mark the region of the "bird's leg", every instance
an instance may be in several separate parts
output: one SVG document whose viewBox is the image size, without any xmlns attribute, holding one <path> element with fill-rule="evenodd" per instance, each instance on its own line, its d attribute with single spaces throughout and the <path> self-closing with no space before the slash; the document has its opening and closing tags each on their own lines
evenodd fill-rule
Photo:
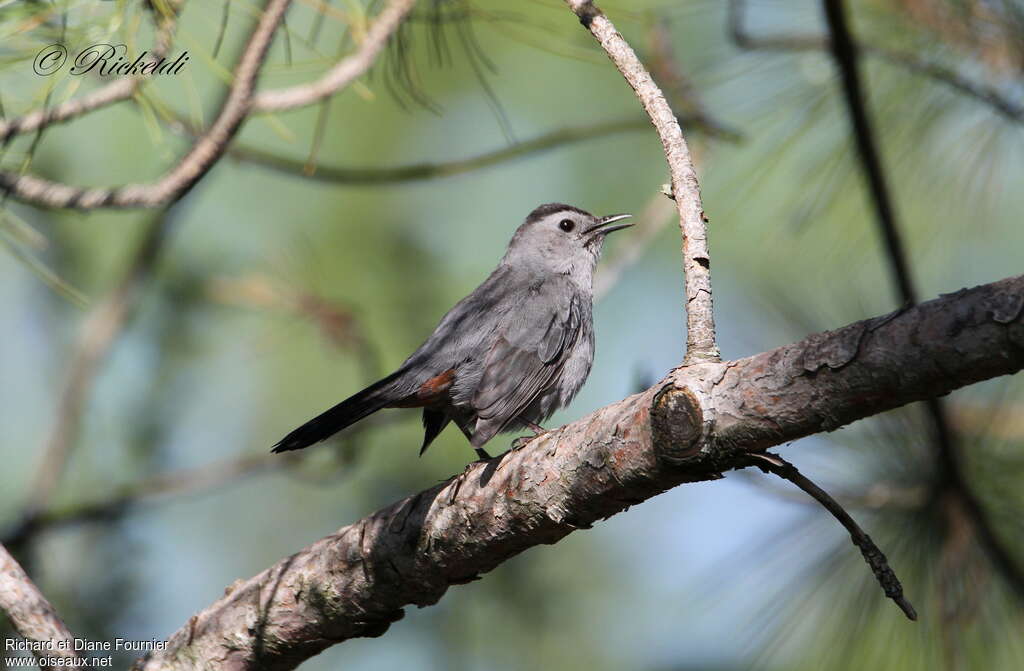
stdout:
<svg viewBox="0 0 1024 671">
<path fill-rule="evenodd" d="M 526 427 L 532 431 L 534 435 L 530 436 L 521 436 L 512 441 L 511 448 L 514 451 L 521 449 L 537 437 L 548 432 L 548 431 L 538 424 L 530 421 L 525 422 Z"/>
<path fill-rule="evenodd" d="M 473 430 L 466 422 L 456 418 L 455 420 L 460 429 L 471 445 L 473 444 Z M 478 458 L 477 462 L 489 461 L 492 457 L 481 447 L 473 446 Z"/>
</svg>

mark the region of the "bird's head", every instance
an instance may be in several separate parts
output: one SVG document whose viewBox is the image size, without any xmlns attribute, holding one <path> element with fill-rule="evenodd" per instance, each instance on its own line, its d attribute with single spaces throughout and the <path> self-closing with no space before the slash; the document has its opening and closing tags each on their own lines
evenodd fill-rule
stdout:
<svg viewBox="0 0 1024 671">
<path fill-rule="evenodd" d="M 598 217 L 575 207 L 559 203 L 548 203 L 535 208 L 517 230 L 510 243 L 503 262 L 508 264 L 527 268 L 535 272 L 566 274 L 583 278 L 589 281 L 601 252 L 606 234 L 634 225 L 629 223 L 615 224 L 632 215 L 620 214 Z"/>
</svg>

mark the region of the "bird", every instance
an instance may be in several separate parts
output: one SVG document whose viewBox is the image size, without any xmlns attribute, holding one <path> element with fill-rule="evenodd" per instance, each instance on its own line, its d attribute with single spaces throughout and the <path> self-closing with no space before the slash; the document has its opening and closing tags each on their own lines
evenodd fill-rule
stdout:
<svg viewBox="0 0 1024 671">
<path fill-rule="evenodd" d="M 607 234 L 634 225 L 619 222 L 632 216 L 619 214 L 597 217 L 575 206 L 551 202 L 534 208 L 515 232 L 497 267 L 478 287 L 449 310 L 426 341 L 391 374 L 360 391 L 287 434 L 271 448 L 274 453 L 303 449 L 319 442 L 383 408 L 422 408 L 424 435 L 420 456 L 451 421 L 463 432 L 480 460 L 491 459 L 482 447 L 498 433 L 526 428 L 538 436 L 546 431 L 540 424 L 571 401 L 589 376 L 594 356 L 595 342 L 592 316 L 593 277 Z"/>
</svg>

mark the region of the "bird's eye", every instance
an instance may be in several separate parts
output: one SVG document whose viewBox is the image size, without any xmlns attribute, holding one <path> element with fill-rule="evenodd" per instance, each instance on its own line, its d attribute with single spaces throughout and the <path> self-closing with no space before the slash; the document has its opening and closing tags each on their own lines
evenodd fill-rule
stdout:
<svg viewBox="0 0 1024 671">
<path fill-rule="evenodd" d="M 571 232 L 575 226 L 575 222 L 569 219 L 564 219 L 560 221 L 559 226 L 560 229 L 565 232 Z"/>
</svg>

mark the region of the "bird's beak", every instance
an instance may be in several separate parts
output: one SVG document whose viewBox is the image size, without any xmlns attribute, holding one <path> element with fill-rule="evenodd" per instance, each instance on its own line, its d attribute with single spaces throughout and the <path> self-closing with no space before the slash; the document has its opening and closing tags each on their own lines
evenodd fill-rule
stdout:
<svg viewBox="0 0 1024 671">
<path fill-rule="evenodd" d="M 633 223 L 628 223 L 611 226 L 614 223 L 631 217 L 631 214 L 615 214 L 601 217 L 596 224 L 587 229 L 582 233 L 585 235 L 592 233 L 596 235 L 605 235 L 612 232 L 633 226 Z"/>
</svg>

